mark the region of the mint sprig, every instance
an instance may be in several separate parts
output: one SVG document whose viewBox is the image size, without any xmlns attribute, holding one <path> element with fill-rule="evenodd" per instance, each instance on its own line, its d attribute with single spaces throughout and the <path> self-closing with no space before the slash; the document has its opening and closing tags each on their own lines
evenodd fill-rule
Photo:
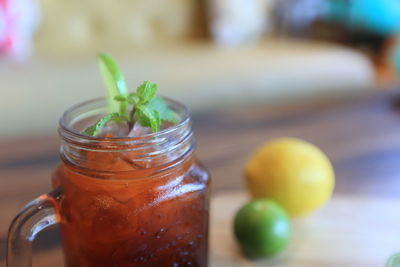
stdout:
<svg viewBox="0 0 400 267">
<path fill-rule="evenodd" d="M 163 121 L 169 121 L 173 123 L 177 123 L 177 115 L 168 106 L 162 98 L 156 96 L 157 88 L 157 84 L 147 81 L 143 82 L 137 89 L 135 93 L 128 93 L 124 77 L 115 61 L 108 55 L 103 53 L 98 56 L 99 67 L 106 85 L 108 94 L 108 107 L 110 113 L 101 118 L 97 123 L 85 129 L 82 133 L 91 136 L 96 136 L 107 123 L 111 121 L 121 122 L 125 122 L 129 124 L 131 131 L 136 122 L 145 127 L 151 127 L 153 133 L 160 130 Z M 130 104 L 133 107 L 129 108 Z"/>
</svg>

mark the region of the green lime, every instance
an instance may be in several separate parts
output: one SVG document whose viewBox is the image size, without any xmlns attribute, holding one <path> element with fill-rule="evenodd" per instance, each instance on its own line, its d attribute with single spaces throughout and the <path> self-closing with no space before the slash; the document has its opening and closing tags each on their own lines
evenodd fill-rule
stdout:
<svg viewBox="0 0 400 267">
<path fill-rule="evenodd" d="M 247 257 L 254 258 L 260 258 L 275 255 L 284 249 L 288 242 L 290 237 L 290 222 L 287 214 L 279 205 L 272 201 L 267 199 L 256 199 L 243 206 L 237 213 L 234 220 L 234 231 L 237 241 L 238 241 L 243 252 Z"/>
</svg>

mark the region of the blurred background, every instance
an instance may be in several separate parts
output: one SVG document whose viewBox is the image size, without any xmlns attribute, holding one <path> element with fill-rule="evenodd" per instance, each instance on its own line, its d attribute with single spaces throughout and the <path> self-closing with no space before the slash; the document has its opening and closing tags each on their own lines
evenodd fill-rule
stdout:
<svg viewBox="0 0 400 267">
<path fill-rule="evenodd" d="M 73 104 L 106 94 L 95 60 L 96 52 L 105 51 L 113 55 L 121 65 L 132 91 L 142 80 L 150 80 L 159 84 L 161 94 L 170 96 L 184 102 L 195 111 L 218 109 L 229 106 L 248 105 L 277 102 L 293 102 L 311 98 L 336 98 L 390 88 L 396 81 L 396 60 L 400 55 L 397 51 L 397 33 L 400 29 L 400 2 L 395 0 L 141 0 L 0 0 L 0 85 L 1 89 L 0 106 L 0 138 L 55 132 L 60 114 Z"/>
<path fill-rule="evenodd" d="M 72 105 L 106 94 L 96 60 L 97 52 L 108 52 L 118 61 L 132 91 L 145 80 L 158 83 L 160 94 L 185 102 L 193 111 L 200 158 L 212 173 L 215 191 L 243 188 L 243 166 L 253 150 L 268 139 L 285 136 L 294 136 L 308 140 L 325 150 L 333 163 L 338 178 L 335 191 L 350 196 L 399 196 L 400 107 L 399 92 L 380 92 L 399 89 L 397 71 L 400 67 L 400 0 L 63 0 L 0 0 L 0 248 L 0 266 L 4 263 L 7 229 L 13 217 L 28 201 L 49 190 L 49 176 L 59 163 L 57 130 L 59 116 Z M 375 197 L 366 205 L 353 199 L 341 205 L 338 221 L 320 224 L 339 230 L 332 235 L 339 244 L 331 241 L 315 243 L 315 251 L 324 257 L 319 248 L 325 248 L 327 259 L 343 260 L 340 250 L 359 257 L 359 265 L 344 261 L 329 266 L 382 266 L 383 260 L 399 248 L 397 235 L 388 230 L 386 236 L 370 229 L 391 229 L 380 224 L 385 221 L 397 226 L 388 216 L 399 216 L 393 209 L 374 206 Z M 60 260 L 44 257 L 45 249 L 53 248 L 58 239 L 54 232 L 44 233 L 37 258 L 49 262 L 36 266 L 53 266 Z M 359 229 L 358 247 L 351 244 L 353 229 Z M 365 208 L 368 220 L 356 219 L 361 206 Z M 348 246 L 343 246 L 343 236 L 350 236 Z M 371 212 L 369 203 L 378 210 L 383 214 Z M 355 217 L 356 223 L 341 222 Z M 306 229 L 305 244 L 311 243 Z M 322 262 L 317 256 L 309 262 Z M 348 209 L 355 202 L 355 212 Z M 379 234 L 384 242 L 374 239 Z M 377 254 L 377 261 L 369 260 Z"/>
</svg>

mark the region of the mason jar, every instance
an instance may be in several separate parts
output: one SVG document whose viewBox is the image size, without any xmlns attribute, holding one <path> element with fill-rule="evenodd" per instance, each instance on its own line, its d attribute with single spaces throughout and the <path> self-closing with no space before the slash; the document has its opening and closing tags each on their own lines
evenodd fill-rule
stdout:
<svg viewBox="0 0 400 267">
<path fill-rule="evenodd" d="M 180 119 L 178 123 L 156 133 L 132 137 L 91 137 L 79 133 L 86 127 L 96 121 L 107 113 L 107 104 L 105 99 L 96 99 L 75 106 L 65 112 L 60 120 L 59 132 L 61 139 L 61 163 L 54 173 L 52 179 L 53 191 L 38 198 L 27 205 L 14 220 L 9 231 L 7 261 L 10 267 L 29 266 L 31 263 L 31 244 L 38 232 L 51 225 L 60 224 L 66 266 L 75 267 L 86 266 L 207 266 L 210 181 L 208 172 L 195 157 L 195 145 L 191 121 L 188 110 L 184 105 L 169 99 L 164 100 Z"/>
</svg>

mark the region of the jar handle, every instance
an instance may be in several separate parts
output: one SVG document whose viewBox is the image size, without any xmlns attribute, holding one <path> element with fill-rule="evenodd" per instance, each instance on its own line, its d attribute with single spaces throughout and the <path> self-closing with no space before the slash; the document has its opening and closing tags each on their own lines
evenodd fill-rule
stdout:
<svg viewBox="0 0 400 267">
<path fill-rule="evenodd" d="M 26 205 L 13 220 L 8 231 L 7 248 L 7 267 L 28 267 L 32 266 L 32 243 L 39 232 L 48 227 L 56 224 L 59 222 L 58 209 L 58 202 L 61 194 L 59 189 L 56 189 L 50 193 L 42 195 L 37 198 Z"/>
</svg>

